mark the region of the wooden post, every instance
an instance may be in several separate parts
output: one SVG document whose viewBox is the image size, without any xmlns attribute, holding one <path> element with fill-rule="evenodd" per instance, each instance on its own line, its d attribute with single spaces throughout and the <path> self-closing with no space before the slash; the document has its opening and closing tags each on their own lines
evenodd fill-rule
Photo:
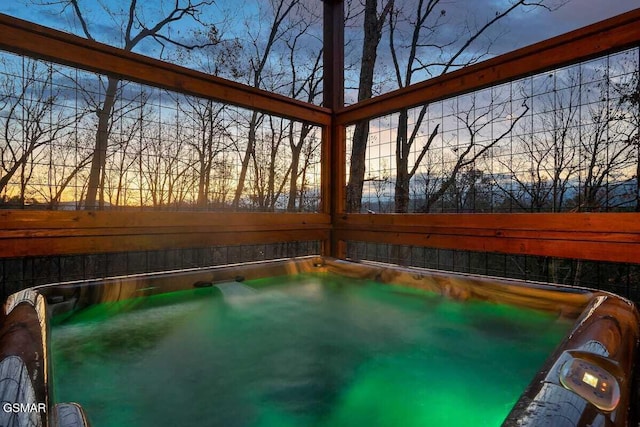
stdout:
<svg viewBox="0 0 640 427">
<path fill-rule="evenodd" d="M 323 99 L 323 106 L 330 109 L 333 112 L 344 107 L 344 5 L 343 0 L 324 0 L 323 45 L 323 84 L 324 88 Z"/>
<path fill-rule="evenodd" d="M 338 216 L 344 212 L 345 164 L 345 126 L 335 126 L 333 118 L 336 112 L 344 108 L 344 0 L 324 0 L 324 69 L 324 84 L 323 105 L 332 111 L 332 123 L 323 133 L 323 179 L 328 181 L 323 183 L 323 193 L 324 206 L 331 215 L 332 224 Z M 330 239 L 323 243 L 322 254 L 340 258 L 345 258 L 344 245 L 337 241 L 332 233 Z"/>
<path fill-rule="evenodd" d="M 346 258 L 346 243 L 337 238 L 337 233 L 334 232 L 335 226 L 340 219 L 345 213 L 345 207 L 346 199 L 345 195 L 346 183 L 346 128 L 342 125 L 334 124 L 331 131 L 332 151 L 330 164 L 332 178 L 331 181 L 331 230 L 330 234 L 331 238 L 331 256 L 337 258 L 342 259 Z"/>
</svg>

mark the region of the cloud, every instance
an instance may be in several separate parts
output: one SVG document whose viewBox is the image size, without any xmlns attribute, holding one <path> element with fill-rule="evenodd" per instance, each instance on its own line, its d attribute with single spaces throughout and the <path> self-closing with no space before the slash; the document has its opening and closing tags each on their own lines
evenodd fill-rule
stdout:
<svg viewBox="0 0 640 427">
<path fill-rule="evenodd" d="M 497 41 L 492 50 L 492 54 L 500 54 L 544 40 L 591 24 L 637 8 L 639 5 L 636 0 L 618 0 L 614 1 L 592 0 L 571 0 L 552 11 L 542 8 L 520 9 L 502 23 L 506 36 Z"/>
</svg>

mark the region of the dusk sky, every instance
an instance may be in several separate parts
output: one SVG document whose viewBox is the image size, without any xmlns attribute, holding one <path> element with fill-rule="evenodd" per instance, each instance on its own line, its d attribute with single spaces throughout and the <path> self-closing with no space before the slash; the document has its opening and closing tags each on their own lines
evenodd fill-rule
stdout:
<svg viewBox="0 0 640 427">
<path fill-rule="evenodd" d="M 640 0 L 569 0 L 565 5 L 551 12 L 541 9 L 514 14 L 510 19 L 503 22 L 509 34 L 501 41 L 506 44 L 516 44 L 520 47 L 594 23 L 640 7 Z M 486 3 L 508 3 L 504 0 L 477 1 L 471 0 L 464 0 L 464 3 L 480 5 Z"/>
<path fill-rule="evenodd" d="M 495 50 L 501 52 L 515 46 L 519 47 L 593 23 L 640 7 L 640 0 L 568 0 L 565 5 L 552 12 L 547 11 L 540 8 L 516 12 L 501 24 L 506 36 L 501 38 L 500 44 L 495 46 Z M 51 6 L 34 5 L 38 0 L 7 0 L 0 3 L 0 12 L 57 29 L 68 31 L 77 25 L 71 14 L 71 6 L 61 15 L 59 5 Z M 100 4 L 106 5 L 113 10 L 123 9 L 127 11 L 129 0 L 79 0 L 80 7 L 87 12 L 91 27 L 103 32 L 100 37 L 108 37 L 107 33 L 117 34 L 118 30 L 101 10 Z M 480 21 L 495 10 L 502 9 L 511 1 L 507 0 L 442 0 L 441 4 L 449 14 L 459 13 Z M 234 18 L 241 24 L 244 13 L 238 13 L 238 3 L 241 11 L 254 8 L 255 2 L 232 0 L 218 0 L 217 7 L 210 9 L 210 20 L 218 20 L 222 10 L 231 7 L 235 8 Z M 550 4 L 557 4 L 564 0 L 546 0 Z M 158 4 L 174 2 L 159 1 L 154 3 Z M 139 8 L 145 7 L 141 1 Z"/>
<path fill-rule="evenodd" d="M 484 58 L 504 53 L 590 24 L 640 7 L 640 0 L 542 0 L 552 11 L 539 7 L 519 8 L 488 31 L 470 47 L 469 52 L 484 51 L 490 39 L 492 44 Z M 245 46 L 250 46 L 253 40 L 265 39 L 271 18 L 258 11 L 259 2 L 246 0 L 217 0 L 215 4 L 207 9 L 200 17 L 204 24 L 214 24 L 219 28 L 223 38 L 240 40 Z M 461 27 L 479 28 L 499 11 L 505 10 L 514 0 L 441 0 L 437 7 L 446 12 L 446 25 L 438 29 L 437 41 L 444 45 L 458 38 L 458 43 L 464 36 L 460 35 Z M 130 0 L 80 0 L 79 3 L 92 34 L 96 40 L 118 46 L 122 44 L 122 29 L 125 25 Z M 79 24 L 70 6 L 63 10 L 62 1 L 49 2 L 41 0 L 11 0 L 0 3 L 0 12 L 57 29 L 83 35 Z M 346 49 L 347 57 L 346 94 L 347 102 L 352 102 L 361 49 L 362 23 L 355 20 L 346 33 L 346 40 L 354 40 Z M 378 50 L 377 80 L 382 86 L 376 92 L 380 93 L 393 88 L 388 81 L 391 67 L 390 53 L 387 40 L 383 37 Z M 172 9 L 173 1 L 160 0 L 153 2 L 138 2 L 138 9 L 148 22 L 156 22 L 161 8 Z M 171 29 L 170 35 L 188 43 L 193 40 L 193 31 L 203 27 L 192 19 L 185 19 Z M 159 56 L 158 44 L 146 41 L 135 48 L 136 52 L 151 56 Z M 314 27 L 315 37 L 307 38 L 307 43 L 313 43 L 309 50 L 318 51 L 320 33 L 319 21 Z M 320 0 L 305 0 L 305 4 L 318 15 L 322 10 Z M 413 5 L 412 0 L 398 0 L 395 5 L 406 8 L 408 18 Z M 309 64 L 309 57 L 300 55 L 298 60 L 302 64 Z M 416 76 L 413 83 L 429 76 Z M 428 57 L 433 52 L 423 52 Z M 106 13 L 105 9 L 111 11 L 112 16 Z"/>
</svg>

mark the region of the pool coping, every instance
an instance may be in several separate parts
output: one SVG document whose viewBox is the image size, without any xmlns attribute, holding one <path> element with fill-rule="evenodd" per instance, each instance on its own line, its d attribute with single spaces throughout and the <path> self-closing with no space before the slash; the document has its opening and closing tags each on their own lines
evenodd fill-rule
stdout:
<svg viewBox="0 0 640 427">
<path fill-rule="evenodd" d="M 56 415 L 70 408 L 54 407 L 49 382 L 51 377 L 49 359 L 49 318 L 56 314 L 93 304 L 199 287 L 207 287 L 219 283 L 312 272 L 330 272 L 350 277 L 406 286 L 440 294 L 444 297 L 462 301 L 477 299 L 546 311 L 575 321 L 570 332 L 547 359 L 504 421 L 504 426 L 579 425 L 591 422 L 620 426 L 628 425 L 632 377 L 639 336 L 640 317 L 634 304 L 614 294 L 585 288 L 411 267 L 406 267 L 374 262 L 358 262 L 314 256 L 132 275 L 84 281 L 62 282 L 39 286 L 21 291 L 9 297 L 0 316 L 0 355 L 3 361 L 10 357 L 20 357 L 34 391 L 30 399 L 33 404 L 45 404 L 46 410 L 26 412 L 38 426 L 60 425 Z M 559 375 L 564 366 L 575 358 L 605 366 L 620 383 L 620 400 L 614 410 L 602 410 L 561 384 Z M 18 415 L 0 409 L 0 419 Z M 0 397 L 5 402 L 11 399 L 0 391 Z"/>
</svg>

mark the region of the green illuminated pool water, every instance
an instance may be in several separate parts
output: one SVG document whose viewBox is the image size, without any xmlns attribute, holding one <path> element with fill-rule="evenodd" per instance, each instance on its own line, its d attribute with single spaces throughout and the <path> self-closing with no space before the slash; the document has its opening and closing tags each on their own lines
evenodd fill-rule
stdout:
<svg viewBox="0 0 640 427">
<path fill-rule="evenodd" d="M 53 319 L 52 344 L 55 401 L 60 402 L 77 401 L 84 407 L 93 426 L 235 426 L 268 427 L 310 426 L 325 427 L 354 426 L 499 426 L 543 362 L 567 332 L 570 324 L 539 312 L 480 302 L 460 303 L 410 289 L 328 275 L 290 277 L 244 282 L 256 292 L 241 287 L 224 295 L 216 288 L 180 292 L 94 306 L 69 316 Z"/>
</svg>

